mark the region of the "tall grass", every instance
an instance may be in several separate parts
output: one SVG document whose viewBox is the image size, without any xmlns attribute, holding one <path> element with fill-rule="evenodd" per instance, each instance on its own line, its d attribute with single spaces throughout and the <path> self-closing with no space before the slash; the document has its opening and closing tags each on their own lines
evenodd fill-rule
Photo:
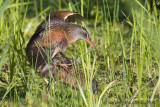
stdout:
<svg viewBox="0 0 160 107">
<path fill-rule="evenodd" d="M 114 5 L 111 6 L 109 1 L 101 0 L 103 1 L 94 0 L 95 5 L 88 0 L 71 0 L 47 1 L 54 6 L 46 6 L 45 1 L 41 0 L 38 2 L 35 0 L 32 1 L 28 0 L 4 0 L 0 8 L 0 83 L 0 104 L 3 106 L 9 105 L 20 106 L 89 106 L 129 106 L 136 105 L 140 106 L 144 103 L 148 105 L 159 105 L 160 99 L 159 87 L 160 81 L 160 53 L 159 55 L 160 46 L 159 42 L 160 40 L 159 33 L 160 35 L 159 24 L 160 20 L 158 16 L 158 11 L 156 7 L 150 8 L 150 4 L 147 0 L 145 5 L 137 1 L 134 1 L 139 10 L 132 8 L 129 15 L 124 12 L 121 8 L 122 1 L 118 0 L 115 0 Z M 24 51 L 26 45 L 40 22 L 44 19 L 46 12 L 59 10 L 58 9 L 78 11 L 82 16 L 87 17 L 87 21 L 83 22 L 82 25 L 85 26 L 90 33 L 92 40 L 96 45 L 96 50 L 83 41 L 78 41 L 72 45 L 69 46 L 64 54 L 76 60 L 74 66 L 76 70 L 83 72 L 85 78 L 84 89 L 82 88 L 81 84 L 78 85 L 79 89 L 73 89 L 71 85 L 64 84 L 59 81 L 56 82 L 48 80 L 47 78 L 43 78 L 38 75 L 38 71 L 31 67 L 28 62 Z M 92 79 L 96 80 L 98 85 L 97 92 L 93 93 L 92 84 Z M 124 17 L 122 22 L 119 18 L 122 13 Z M 48 90 L 48 83 L 50 83 L 50 90 Z M 156 4 L 155 0 L 152 4 Z M 114 104 L 118 102 L 118 105 Z M 146 103 L 150 101 L 153 102 Z"/>
</svg>

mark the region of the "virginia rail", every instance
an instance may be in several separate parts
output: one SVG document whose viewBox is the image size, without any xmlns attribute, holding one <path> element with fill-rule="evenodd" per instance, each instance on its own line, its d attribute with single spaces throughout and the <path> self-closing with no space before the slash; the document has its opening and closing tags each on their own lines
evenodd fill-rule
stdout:
<svg viewBox="0 0 160 107">
<path fill-rule="evenodd" d="M 62 52 L 64 52 L 69 44 L 70 44 L 78 40 L 78 39 L 82 39 L 86 41 L 91 45 L 94 46 L 94 45 L 90 40 L 87 30 L 83 27 L 79 25 L 70 23 L 68 22 L 79 22 L 85 19 L 82 16 L 76 12 L 66 11 L 57 11 L 53 13 L 49 16 L 45 18 L 47 19 L 41 23 L 37 28 L 35 32 L 31 38 L 26 48 L 26 54 L 30 63 L 37 69 L 40 71 L 42 76 L 50 75 L 45 71 L 48 71 L 49 67 L 48 69 L 49 64 L 53 65 L 55 63 L 57 64 L 56 60 L 61 61 L 57 56 L 59 56 L 64 60 L 68 60 L 67 59 L 64 55 L 60 54 L 59 55 L 56 53 L 60 50 Z M 51 66 L 53 73 L 51 74 L 55 74 L 55 67 Z M 66 64 L 70 64 L 70 62 L 65 62 L 65 61 L 62 63 Z M 60 66 L 56 65 L 60 71 L 61 67 Z M 63 71 L 64 71 L 68 71 L 63 68 L 62 67 Z M 67 66 L 68 68 L 70 67 L 68 66 Z M 64 74 L 63 72 L 61 73 Z"/>
</svg>

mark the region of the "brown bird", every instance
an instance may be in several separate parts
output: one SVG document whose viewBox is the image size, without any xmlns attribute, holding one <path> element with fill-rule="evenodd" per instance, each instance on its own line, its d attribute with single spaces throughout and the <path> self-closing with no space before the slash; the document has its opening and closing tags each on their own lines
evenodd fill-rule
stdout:
<svg viewBox="0 0 160 107">
<path fill-rule="evenodd" d="M 56 11 L 46 18 L 46 20 L 41 23 L 37 28 L 35 32 L 31 38 L 26 48 L 26 54 L 30 63 L 37 69 L 43 72 L 44 70 L 45 72 L 48 68 L 49 64 L 54 64 L 55 62 L 53 59 L 59 50 L 62 52 L 64 52 L 69 44 L 70 44 L 78 40 L 78 39 L 82 39 L 88 42 L 90 45 L 95 46 L 90 40 L 87 30 L 83 27 L 82 26 L 70 23 L 68 22 L 75 22 L 75 21 L 79 22 L 85 19 L 82 16 L 76 12 L 66 11 Z"/>
</svg>

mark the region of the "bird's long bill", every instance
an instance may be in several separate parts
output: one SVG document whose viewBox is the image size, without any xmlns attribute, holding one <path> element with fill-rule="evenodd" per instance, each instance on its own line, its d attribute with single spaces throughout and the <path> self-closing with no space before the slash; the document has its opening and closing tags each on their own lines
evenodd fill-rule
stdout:
<svg viewBox="0 0 160 107">
<path fill-rule="evenodd" d="M 92 42 L 91 41 L 89 37 L 88 36 L 85 40 L 92 46 L 95 47 L 95 44 Z"/>
</svg>

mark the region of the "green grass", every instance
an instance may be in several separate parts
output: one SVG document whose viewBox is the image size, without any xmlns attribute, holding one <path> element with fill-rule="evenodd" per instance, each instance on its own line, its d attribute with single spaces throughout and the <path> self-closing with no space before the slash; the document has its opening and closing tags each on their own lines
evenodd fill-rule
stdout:
<svg viewBox="0 0 160 107">
<path fill-rule="evenodd" d="M 151 106 L 157 105 L 160 105 L 160 53 L 159 55 L 160 47 L 160 25 L 159 10 L 154 6 L 152 9 L 150 3 L 145 0 L 145 6 L 143 2 L 135 1 L 131 3 L 126 0 L 126 4 L 120 0 L 116 0 L 113 2 L 105 0 L 100 1 L 96 0 L 91 1 L 87 0 L 48 0 L 48 2 L 41 0 L 38 2 L 35 0 L 4 0 L 0 5 L 0 102 L 1 106 L 86 106 L 90 107 L 95 106 L 150 106 L 148 102 L 152 102 Z M 74 67 L 78 70 L 82 70 L 85 76 L 84 90 L 80 84 L 78 89 L 74 89 L 69 85 L 64 84 L 59 81 L 53 85 L 50 81 L 51 89 L 48 91 L 47 87 L 50 80 L 39 76 L 37 71 L 30 66 L 28 61 L 27 61 L 24 49 L 39 23 L 43 20 L 48 13 L 55 11 L 59 9 L 77 11 L 86 18 L 86 21 L 81 24 L 87 28 L 91 36 L 92 40 L 96 45 L 96 50 L 83 41 L 80 40 L 69 46 L 64 54 L 80 62 L 81 63 L 75 62 Z M 92 83 L 93 78 L 95 78 L 98 84 L 97 93 L 93 94 Z M 129 14 L 123 10 L 124 4 L 131 6 L 128 10 Z M 132 8 L 131 4 L 139 8 Z M 153 0 L 153 6 L 156 2 Z M 49 6 L 47 3 L 53 4 Z M 135 102 L 141 102 L 139 104 Z"/>
</svg>

